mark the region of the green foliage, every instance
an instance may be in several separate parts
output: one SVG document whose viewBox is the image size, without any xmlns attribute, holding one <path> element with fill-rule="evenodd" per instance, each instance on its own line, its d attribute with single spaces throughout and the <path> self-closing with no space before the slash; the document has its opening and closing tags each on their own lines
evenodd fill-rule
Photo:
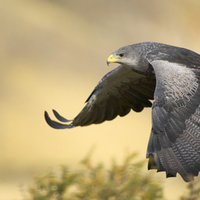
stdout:
<svg viewBox="0 0 200 200">
<path fill-rule="evenodd" d="M 63 196 L 65 192 L 66 191 L 70 188 L 69 187 L 76 183 L 76 178 L 77 178 L 79 174 L 69 172 L 68 168 L 64 166 L 62 166 L 61 169 L 61 177 L 59 178 L 57 178 L 53 172 L 47 172 L 41 175 L 35 175 L 34 178 L 34 184 L 29 188 L 29 192 L 32 200 L 64 200 Z"/>
<path fill-rule="evenodd" d="M 196 180 L 189 183 L 187 187 L 187 194 L 181 197 L 180 200 L 200 200 L 200 179 L 196 179 Z"/>
<path fill-rule="evenodd" d="M 154 181 L 150 174 L 152 173 L 143 174 L 142 169 L 144 162 L 133 162 L 136 156 L 137 155 L 133 153 L 128 155 L 125 159 L 122 165 L 117 165 L 115 161 L 112 162 L 110 170 L 105 169 L 105 167 L 101 164 L 94 166 L 91 162 L 91 155 L 89 155 L 81 162 L 84 167 L 83 170 L 79 171 L 73 172 L 63 165 L 61 168 L 61 176 L 58 178 L 54 173 L 50 172 L 40 175 L 36 175 L 34 178 L 34 182 L 29 189 L 29 196 L 28 200 L 159 200 L 163 199 L 163 195 L 162 188 L 158 182 Z"/>
</svg>

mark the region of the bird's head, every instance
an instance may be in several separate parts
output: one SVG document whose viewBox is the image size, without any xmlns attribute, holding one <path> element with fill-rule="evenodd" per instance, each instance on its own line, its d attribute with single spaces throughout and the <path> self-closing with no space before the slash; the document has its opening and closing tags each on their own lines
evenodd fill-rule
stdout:
<svg viewBox="0 0 200 200">
<path fill-rule="evenodd" d="M 138 51 L 135 50 L 135 46 L 134 45 L 130 45 L 128 46 L 122 47 L 113 52 L 108 58 L 107 61 L 107 65 L 109 65 L 111 63 L 117 63 L 129 66 L 137 65 L 138 63 L 139 58 L 138 55 Z"/>
<path fill-rule="evenodd" d="M 139 73 L 154 75 L 154 71 L 153 68 L 146 58 L 145 51 L 145 49 L 148 43 L 139 43 L 137 44 L 131 45 L 119 48 L 110 55 L 107 60 L 107 65 L 109 65 L 111 63 L 118 63 L 127 67 L 130 67 L 133 71 L 137 71 Z M 152 46 L 151 44 L 150 48 Z"/>
</svg>

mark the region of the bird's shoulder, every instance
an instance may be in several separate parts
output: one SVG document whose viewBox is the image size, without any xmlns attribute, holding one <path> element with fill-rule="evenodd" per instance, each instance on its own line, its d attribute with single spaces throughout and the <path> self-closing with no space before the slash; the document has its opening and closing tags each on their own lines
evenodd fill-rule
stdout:
<svg viewBox="0 0 200 200">
<path fill-rule="evenodd" d="M 173 63 L 178 63 L 176 64 L 184 65 L 189 68 L 191 68 L 200 69 L 200 54 L 197 53 L 191 50 L 184 48 L 168 45 L 166 45 L 162 44 L 164 45 L 155 46 L 155 48 L 152 48 L 151 51 L 147 52 L 146 57 L 150 62 L 157 60 L 161 60 L 166 61 Z"/>
</svg>

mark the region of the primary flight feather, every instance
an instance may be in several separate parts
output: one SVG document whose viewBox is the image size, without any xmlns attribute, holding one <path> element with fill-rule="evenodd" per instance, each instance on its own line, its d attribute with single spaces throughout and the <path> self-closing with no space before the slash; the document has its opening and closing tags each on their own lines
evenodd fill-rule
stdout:
<svg viewBox="0 0 200 200">
<path fill-rule="evenodd" d="M 52 127 L 58 129 L 72 128 L 78 126 L 84 126 L 101 123 L 107 120 L 111 120 L 118 116 L 124 116 L 129 113 L 131 109 L 137 112 L 141 112 L 144 107 L 152 107 L 152 128 L 146 155 L 149 160 L 148 169 L 157 169 L 157 171 L 166 171 L 166 177 L 175 177 L 178 172 L 186 182 L 193 180 L 193 177 L 198 175 L 200 168 L 200 55 L 190 50 L 182 48 L 159 43 L 149 42 L 144 42 L 120 48 L 112 53 L 107 60 L 107 64 L 119 62 L 120 66 L 106 74 L 100 81 L 86 101 L 86 105 L 76 117 L 72 120 L 68 120 L 61 116 L 53 109 L 55 117 L 61 122 L 52 121 L 45 110 L 45 118 L 47 123 Z M 150 100 L 154 100 L 152 105 Z"/>
</svg>

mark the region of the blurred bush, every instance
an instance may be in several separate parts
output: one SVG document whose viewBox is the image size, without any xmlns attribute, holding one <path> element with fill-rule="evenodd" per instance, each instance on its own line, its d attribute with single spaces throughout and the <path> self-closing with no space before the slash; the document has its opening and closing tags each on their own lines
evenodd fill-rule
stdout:
<svg viewBox="0 0 200 200">
<path fill-rule="evenodd" d="M 197 179 L 196 180 L 189 183 L 187 187 L 187 193 L 179 198 L 181 199 L 179 200 L 200 200 L 200 180 L 199 178 Z"/>
<path fill-rule="evenodd" d="M 163 199 L 163 191 L 162 187 L 159 182 L 152 179 L 151 173 L 144 173 L 142 169 L 144 162 L 138 162 L 134 161 L 136 157 L 135 153 L 130 154 L 126 156 L 122 165 L 117 165 L 114 159 L 109 170 L 108 170 L 101 164 L 94 166 L 91 162 L 91 153 L 84 158 L 81 163 L 83 166 L 83 170 L 71 171 L 68 167 L 64 166 L 61 167 L 61 174 L 58 178 L 52 171 L 47 172 L 43 174 L 34 176 L 34 182 L 30 187 L 28 191 L 28 197 L 25 198 L 25 200 L 158 200 Z"/>
</svg>

